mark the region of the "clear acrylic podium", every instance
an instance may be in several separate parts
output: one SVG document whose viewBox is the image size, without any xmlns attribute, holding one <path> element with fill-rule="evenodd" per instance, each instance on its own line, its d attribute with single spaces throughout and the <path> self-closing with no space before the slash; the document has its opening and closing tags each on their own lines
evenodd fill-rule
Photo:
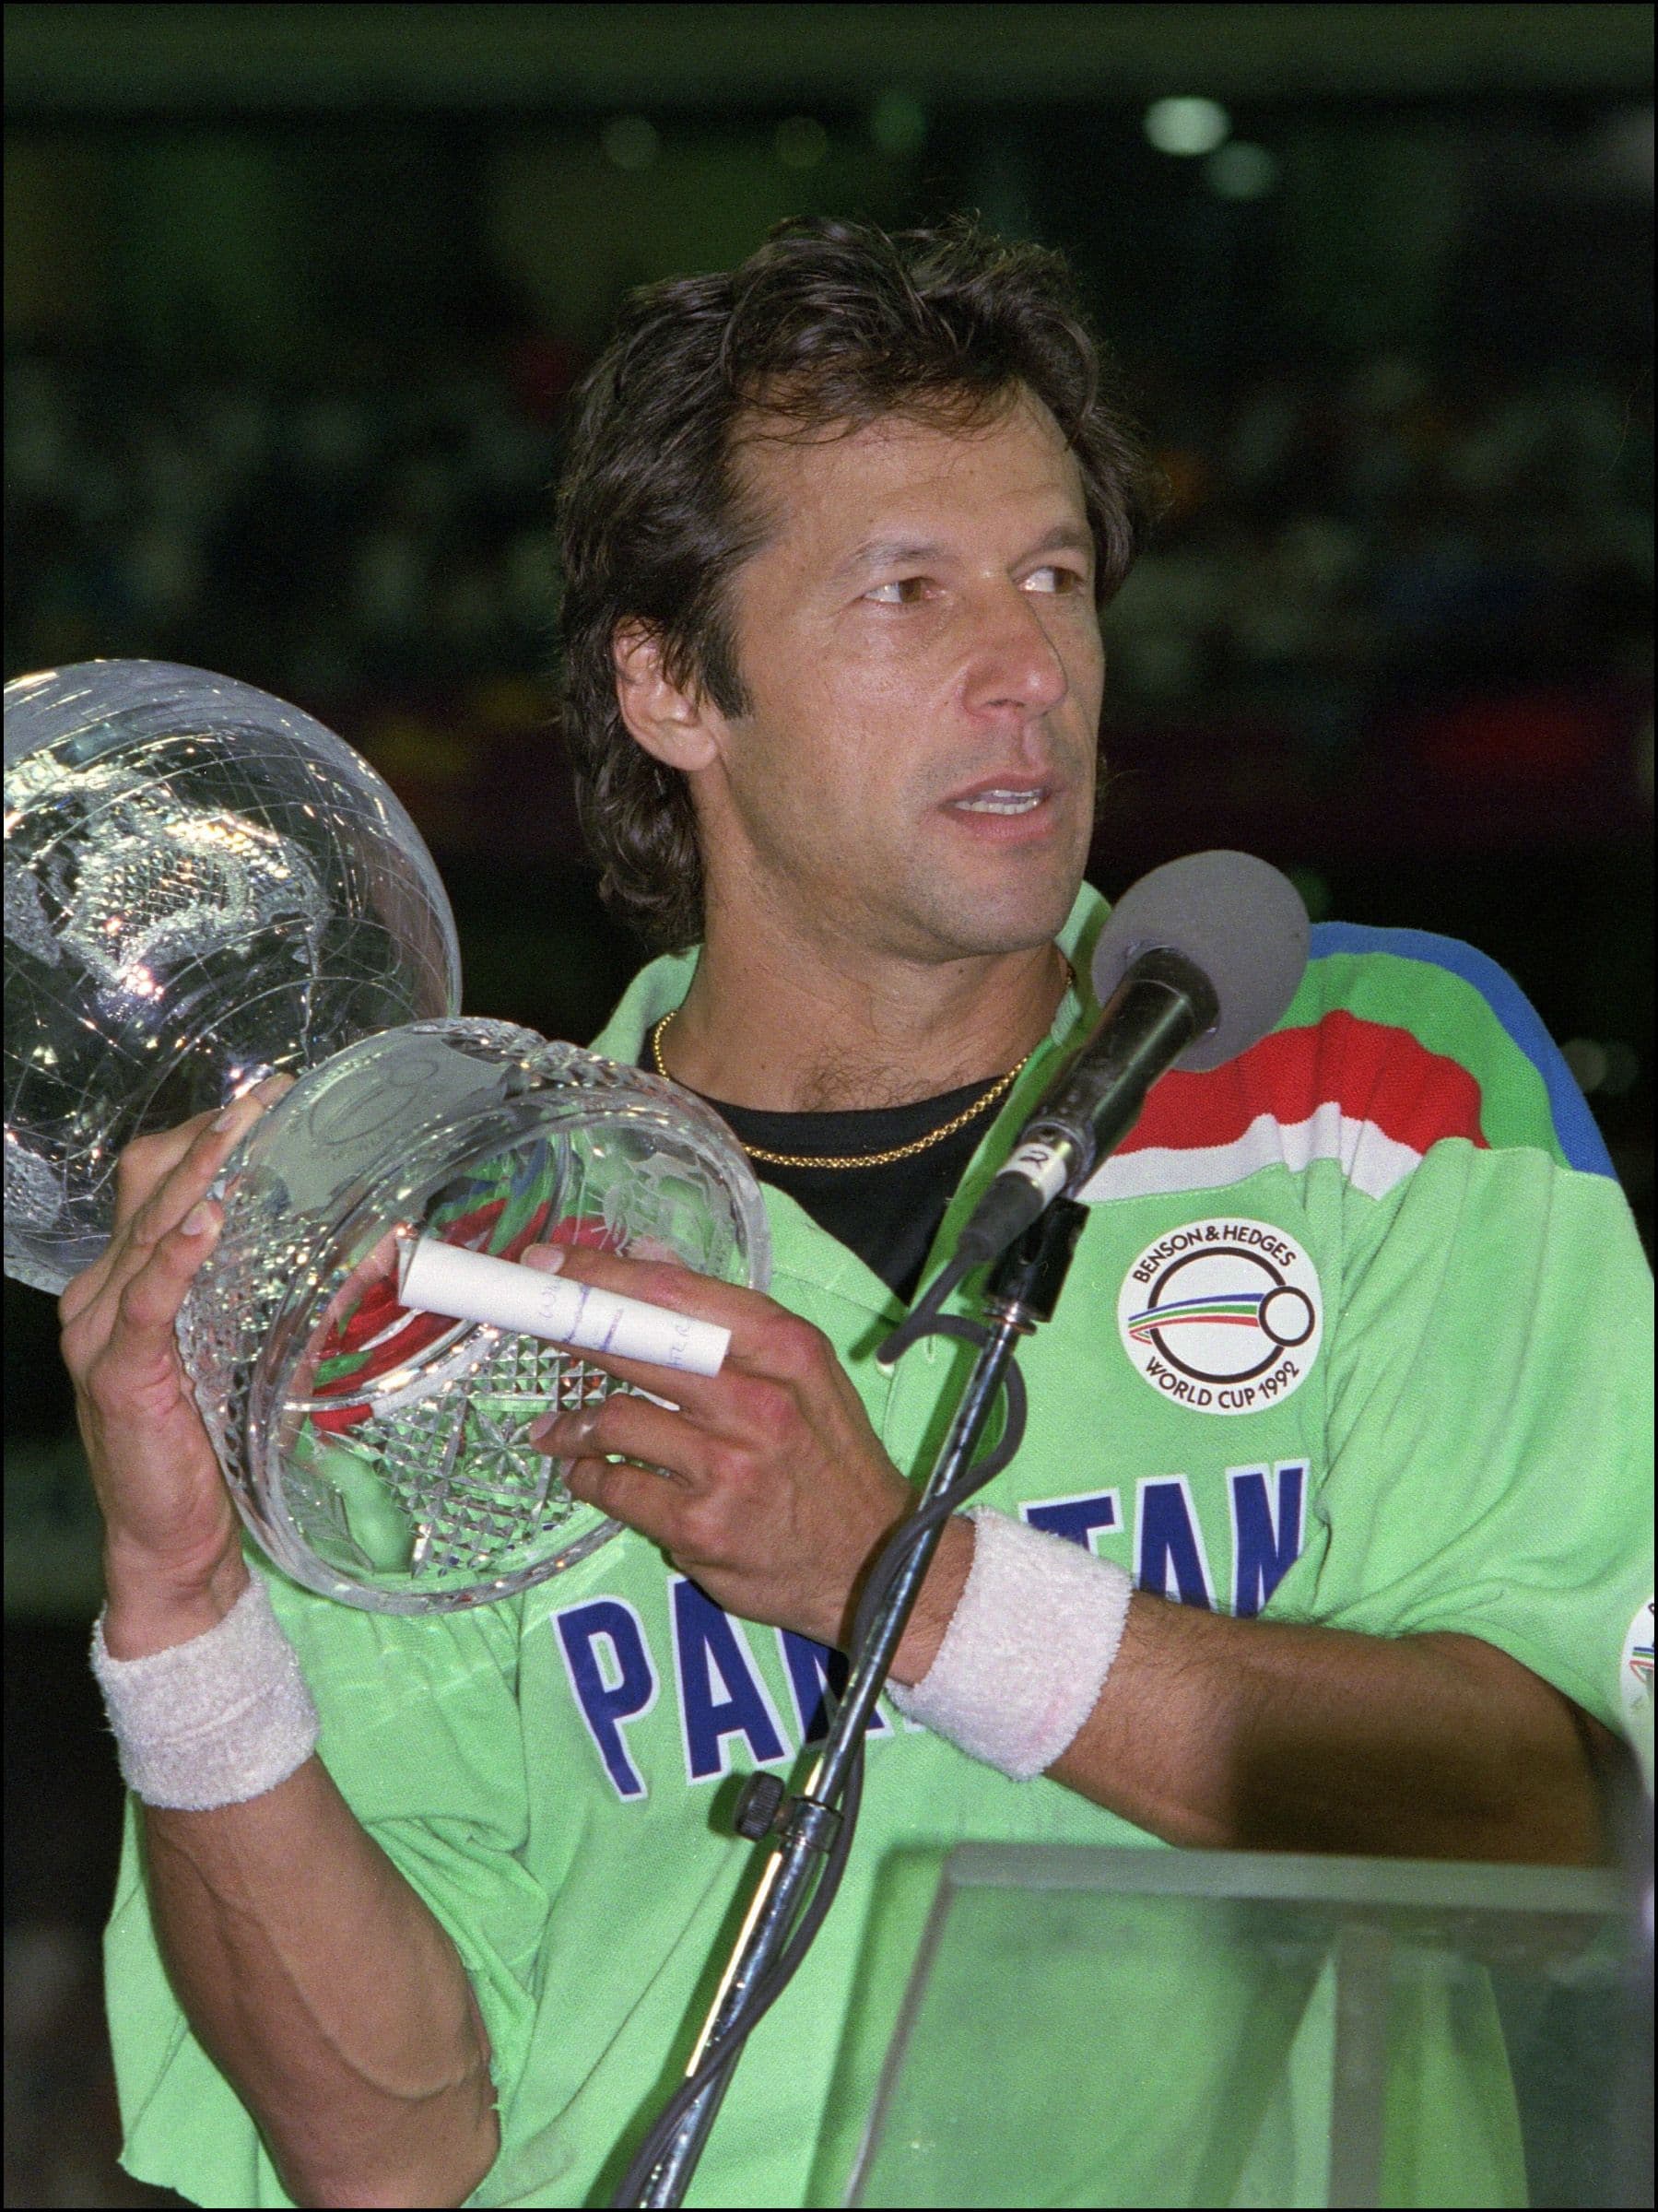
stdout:
<svg viewBox="0 0 1658 2212">
<path fill-rule="evenodd" d="M 969 1845 L 953 1853 L 940 1881 L 844 2203 L 854 2206 L 1651 2205 L 1651 1900 L 1621 1871 L 1204 1852 Z"/>
</svg>

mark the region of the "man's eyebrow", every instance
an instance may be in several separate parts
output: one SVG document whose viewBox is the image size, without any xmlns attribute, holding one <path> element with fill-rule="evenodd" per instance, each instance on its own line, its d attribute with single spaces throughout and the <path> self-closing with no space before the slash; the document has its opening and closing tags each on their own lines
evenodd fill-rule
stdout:
<svg viewBox="0 0 1658 2212">
<path fill-rule="evenodd" d="M 832 571 L 830 582 L 838 582 L 863 569 L 951 558 L 951 547 L 939 542 L 898 538 L 880 538 L 864 541 Z M 1024 551 L 1021 560 L 1057 551 L 1072 551 L 1092 558 L 1096 549 L 1092 535 L 1085 525 L 1065 522 L 1052 528 Z"/>
<path fill-rule="evenodd" d="M 851 552 L 831 572 L 829 582 L 839 582 L 863 569 L 912 561 L 938 559 L 947 556 L 947 548 L 935 542 L 893 538 L 865 540 Z"/>
</svg>

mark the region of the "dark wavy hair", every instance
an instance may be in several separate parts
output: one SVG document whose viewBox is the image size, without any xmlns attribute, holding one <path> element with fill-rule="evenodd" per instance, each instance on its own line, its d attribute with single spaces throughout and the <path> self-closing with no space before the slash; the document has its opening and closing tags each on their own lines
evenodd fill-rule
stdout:
<svg viewBox="0 0 1658 2212">
<path fill-rule="evenodd" d="M 738 446 L 751 436 L 806 438 L 852 431 L 888 415 L 962 429 L 994 420 L 1025 386 L 1048 406 L 1078 459 L 1097 554 L 1097 603 L 1102 608 L 1121 587 L 1158 510 L 1158 479 L 1137 429 L 1118 400 L 1062 256 L 1034 244 L 1002 241 L 965 214 L 935 228 L 893 234 L 845 219 L 788 218 L 735 271 L 658 282 L 629 294 L 612 341 L 580 387 L 556 509 L 562 576 L 560 714 L 583 831 L 599 865 L 601 896 L 653 949 L 678 949 L 703 933 L 703 877 L 688 782 L 636 744 L 618 711 L 613 641 L 629 619 L 658 638 L 668 679 L 731 718 L 748 712 L 727 592 L 736 570 L 767 541 L 770 519 L 757 511 L 736 467 Z"/>
</svg>

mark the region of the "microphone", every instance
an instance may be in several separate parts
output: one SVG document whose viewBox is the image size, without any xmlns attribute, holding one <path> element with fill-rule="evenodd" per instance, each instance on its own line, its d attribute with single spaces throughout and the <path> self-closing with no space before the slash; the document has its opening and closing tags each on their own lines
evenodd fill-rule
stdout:
<svg viewBox="0 0 1658 2212">
<path fill-rule="evenodd" d="M 1002 1252 L 1059 1196 L 1073 1194 L 1133 1127 L 1153 1083 L 1172 1065 L 1201 1071 L 1221 1065 L 1267 1034 L 1287 1009 L 1300 982 L 1308 958 L 1309 921 L 1301 898 L 1283 874 L 1247 853 L 1211 851 L 1171 862 L 1142 877 L 1114 907 L 1099 941 L 1090 971 L 1096 997 L 1104 1011 L 1090 1036 L 1060 1072 L 1023 1130 L 1013 1153 L 984 1193 L 957 1243 L 943 1291 Z"/>
</svg>

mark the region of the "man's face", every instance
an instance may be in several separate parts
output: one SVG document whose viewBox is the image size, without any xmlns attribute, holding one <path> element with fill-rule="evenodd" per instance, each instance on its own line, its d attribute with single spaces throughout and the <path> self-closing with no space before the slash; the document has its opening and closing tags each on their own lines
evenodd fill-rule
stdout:
<svg viewBox="0 0 1658 2212">
<path fill-rule="evenodd" d="M 777 527 L 733 583 L 737 656 L 753 711 L 714 725 L 715 759 L 693 778 L 711 892 L 738 914 L 829 945 L 926 963 L 1023 949 L 1049 940 L 1063 924 L 1078 888 L 1090 841 L 1104 657 L 1093 601 L 1094 556 L 1078 468 L 1050 413 L 1024 394 L 992 428 L 962 434 L 891 418 L 834 440 L 749 444 L 741 465 Z"/>
</svg>

